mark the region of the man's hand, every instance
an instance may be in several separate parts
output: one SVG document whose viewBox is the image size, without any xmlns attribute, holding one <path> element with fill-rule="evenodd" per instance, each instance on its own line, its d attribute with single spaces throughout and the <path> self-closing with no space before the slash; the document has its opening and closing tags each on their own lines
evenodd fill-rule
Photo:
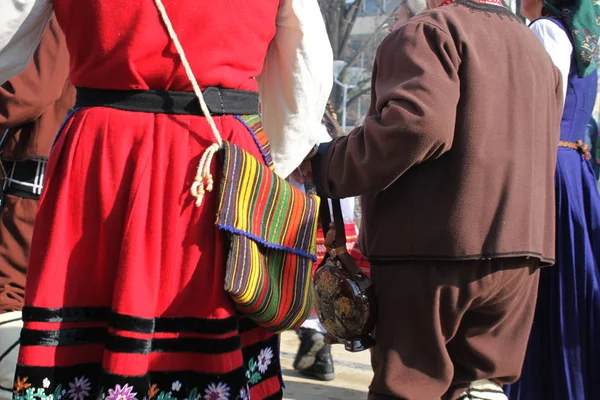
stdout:
<svg viewBox="0 0 600 400">
<path fill-rule="evenodd" d="M 312 178 L 312 174 L 311 159 L 317 154 L 318 146 L 317 144 L 306 157 L 300 165 L 291 175 L 294 180 L 300 183 L 304 184 L 308 182 L 312 182 L 313 176 Z"/>
<path fill-rule="evenodd" d="M 312 182 L 312 173 L 311 164 L 310 160 L 305 160 L 291 175 L 292 178 L 299 183 L 304 184 L 308 182 Z"/>
</svg>

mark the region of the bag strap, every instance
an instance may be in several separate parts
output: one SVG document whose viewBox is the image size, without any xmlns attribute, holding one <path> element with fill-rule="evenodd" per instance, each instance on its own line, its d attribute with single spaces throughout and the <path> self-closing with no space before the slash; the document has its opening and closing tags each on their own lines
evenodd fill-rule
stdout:
<svg viewBox="0 0 600 400">
<path fill-rule="evenodd" d="M 347 241 L 345 230 L 345 223 L 343 217 L 341 206 L 341 201 L 338 199 L 333 199 L 332 202 L 333 216 L 336 235 L 335 236 L 335 241 L 336 247 L 342 247 L 346 249 Z"/>
<path fill-rule="evenodd" d="M 332 228 L 335 232 L 334 244 L 336 250 L 343 251 L 346 249 L 347 239 L 345 233 L 345 223 L 344 223 L 340 200 L 336 199 L 331 199 L 332 211 L 329 206 L 329 199 L 323 198 L 321 202 L 320 211 L 320 218 L 324 235 L 325 237 Z M 333 214 L 333 226 L 332 223 L 331 214 Z"/>
<path fill-rule="evenodd" d="M 331 227 L 331 214 L 329 206 L 329 202 L 327 198 L 322 198 L 320 204 L 320 221 L 324 236 L 326 236 L 329 231 Z"/>
<path fill-rule="evenodd" d="M 202 112 L 208 123 L 215 138 L 216 142 L 209 146 L 202 155 L 197 168 L 197 172 L 193 182 L 190 188 L 191 195 L 196 199 L 195 204 L 198 208 L 202 203 L 203 197 L 205 192 L 212 192 L 214 181 L 210 171 L 210 166 L 215 153 L 219 151 L 222 147 L 223 141 L 221 136 L 211 115 L 200 88 L 191 68 L 180 42 L 164 6 L 162 0 L 154 0 L 157 9 L 180 58 L 187 76 L 192 86 L 194 92 L 199 101 Z"/>
<path fill-rule="evenodd" d="M 345 226 L 342 213 L 340 200 L 336 199 L 332 199 L 333 218 L 334 222 L 333 227 L 335 231 L 335 236 L 334 247 L 327 246 L 330 257 L 338 259 L 345 270 L 350 274 L 352 278 L 358 285 L 360 289 L 364 291 L 371 286 L 371 280 L 365 275 L 347 249 L 347 239 L 345 233 Z M 322 199 L 321 204 L 321 222 L 325 237 L 330 230 L 331 224 L 331 213 L 328 199 Z"/>
</svg>

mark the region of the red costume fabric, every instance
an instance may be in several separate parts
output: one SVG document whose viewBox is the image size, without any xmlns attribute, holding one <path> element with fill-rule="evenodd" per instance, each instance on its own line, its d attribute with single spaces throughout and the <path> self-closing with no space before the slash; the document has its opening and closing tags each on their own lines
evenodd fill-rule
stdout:
<svg viewBox="0 0 600 400">
<path fill-rule="evenodd" d="M 23 316 L 25 322 L 15 384 L 15 399 L 53 399 L 160 400 L 202 400 L 282 399 L 278 338 L 240 316 L 223 288 L 225 251 L 223 237 L 214 225 L 218 189 L 206 195 L 201 207 L 196 208 L 189 191 L 201 153 L 215 140 L 203 116 L 158 114 L 94 107 L 75 110 L 66 121 L 51 154 L 32 243 Z M 55 13 L 64 32 L 71 57 L 71 80 L 75 86 L 105 89 L 146 89 L 190 91 L 190 85 L 152 1 L 54 0 Z M 260 73 L 268 45 L 274 34 L 278 1 L 228 0 L 224 2 L 199 2 L 195 0 L 164 0 L 165 5 L 200 85 L 249 90 L 256 90 L 255 76 Z M 229 115 L 214 118 L 224 140 L 235 143 L 258 158 L 263 157 L 251 130 L 238 117 Z M 219 188 L 219 175 L 214 161 L 211 171 Z"/>
<path fill-rule="evenodd" d="M 142 1 L 92 0 L 83 2 L 76 0 L 54 0 L 54 7 L 57 18 L 66 37 L 71 63 L 70 79 L 74 86 L 110 89 L 160 89 L 191 92 L 192 88 L 152 0 Z M 255 79 L 261 72 L 268 46 L 276 31 L 275 21 L 279 4 L 279 0 L 263 0 L 252 2 L 240 0 L 213 1 L 175 0 L 164 0 L 166 10 L 190 62 L 193 72 L 201 87 L 211 86 L 254 91 L 258 88 Z"/>
</svg>

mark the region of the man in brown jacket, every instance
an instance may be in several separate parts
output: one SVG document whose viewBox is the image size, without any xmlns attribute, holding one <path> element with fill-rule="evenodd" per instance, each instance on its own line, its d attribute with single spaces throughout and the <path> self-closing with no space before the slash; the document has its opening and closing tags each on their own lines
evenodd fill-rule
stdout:
<svg viewBox="0 0 600 400">
<path fill-rule="evenodd" d="M 554 263 L 554 195 L 553 180 L 562 104 L 560 75 L 537 38 L 499 1 L 460 0 L 441 6 L 441 0 L 429 0 L 429 9 L 389 35 L 379 47 L 373 71 L 371 105 L 363 125 L 346 136 L 320 146 L 312 162 L 312 174 L 319 193 L 336 198 L 362 195 L 361 247 L 370 260 L 379 312 L 375 333 L 377 343 L 372 352 L 373 379 L 369 399 L 506 399 L 500 385 L 515 381 L 519 375 L 532 322 L 537 292 L 538 268 Z"/>
<path fill-rule="evenodd" d="M 23 73 L 0 87 L 0 151 L 3 170 L 3 194 L 0 220 L 0 399 L 12 399 L 12 385 L 18 350 L 17 345 L 21 326 L 21 311 L 24 301 L 25 278 L 33 227 L 43 183 L 45 167 L 52 142 L 75 99 L 75 90 L 67 81 L 69 60 L 65 40 L 56 21 L 52 20 L 47 28 L 31 63 Z"/>
</svg>

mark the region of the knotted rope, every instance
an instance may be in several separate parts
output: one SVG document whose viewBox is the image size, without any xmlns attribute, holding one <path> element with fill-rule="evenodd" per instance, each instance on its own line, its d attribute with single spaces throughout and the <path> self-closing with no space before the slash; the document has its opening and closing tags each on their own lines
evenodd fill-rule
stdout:
<svg viewBox="0 0 600 400">
<path fill-rule="evenodd" d="M 204 194 L 213 190 L 214 181 L 210 171 L 210 166 L 215 153 L 221 149 L 223 141 L 209 110 L 197 81 L 193 73 L 181 44 L 169 18 L 165 8 L 161 0 L 154 0 L 154 1 L 168 32 L 169 36 L 173 41 L 177 52 L 180 58 L 187 76 L 199 101 L 202 112 L 208 123 L 217 142 L 209 146 L 202 155 L 197 168 L 197 172 L 193 182 L 190 188 L 191 195 L 196 199 L 195 204 L 198 208 L 202 203 Z"/>
</svg>

